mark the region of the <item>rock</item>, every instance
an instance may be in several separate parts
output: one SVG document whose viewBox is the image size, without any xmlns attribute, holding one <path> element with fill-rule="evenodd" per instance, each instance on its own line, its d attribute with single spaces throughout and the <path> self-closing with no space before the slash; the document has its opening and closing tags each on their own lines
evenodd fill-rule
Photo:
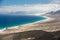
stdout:
<svg viewBox="0 0 60 40">
<path fill-rule="evenodd" d="M 48 32 L 40 30 L 30 30 L 32 31 L 27 31 L 23 32 L 15 33 L 3 35 L 0 36 L 0 40 L 60 40 L 60 31 L 52 32 Z"/>
</svg>

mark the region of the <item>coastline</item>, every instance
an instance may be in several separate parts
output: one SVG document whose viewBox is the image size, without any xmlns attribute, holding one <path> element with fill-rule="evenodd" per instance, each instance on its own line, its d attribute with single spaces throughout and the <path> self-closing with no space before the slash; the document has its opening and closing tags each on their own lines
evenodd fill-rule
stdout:
<svg viewBox="0 0 60 40">
<path fill-rule="evenodd" d="M 38 23 L 42 23 L 54 20 L 55 19 L 47 16 L 42 16 L 46 18 L 45 20 L 42 20 L 31 23 L 26 24 L 22 25 L 21 24 L 22 28 L 28 26 L 26 25 L 30 26 L 28 25 L 33 25 Z M 7 30 L 7 31 L 13 29 L 17 29 L 18 27 L 18 30 L 20 26 L 15 26 L 13 27 L 5 28 L 2 30 L 0 30 L 0 35 L 1 33 L 3 34 L 6 33 L 4 34 L 8 33 L 4 31 Z"/>
<path fill-rule="evenodd" d="M 44 16 L 42 16 L 46 18 L 47 19 L 37 21 L 30 23 L 22 25 L 21 26 L 29 25 L 38 23 L 42 23 L 54 20 L 55 19 L 50 17 Z M 18 27 L 18 26 L 17 25 L 17 27 Z"/>
</svg>

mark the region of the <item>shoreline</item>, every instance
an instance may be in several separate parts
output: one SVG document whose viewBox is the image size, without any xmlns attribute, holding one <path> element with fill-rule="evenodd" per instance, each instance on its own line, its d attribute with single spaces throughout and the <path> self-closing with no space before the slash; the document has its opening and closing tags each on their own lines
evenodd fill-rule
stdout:
<svg viewBox="0 0 60 40">
<path fill-rule="evenodd" d="M 31 24 L 42 23 L 54 20 L 55 19 L 50 17 L 44 16 L 43 17 L 47 18 L 45 20 L 41 20 L 30 23 L 22 25 L 20 26 L 30 25 Z"/>
<path fill-rule="evenodd" d="M 5 30 L 17 28 L 21 26 L 23 27 L 27 25 L 32 25 L 38 23 L 42 23 L 54 20 L 55 19 L 47 16 L 41 16 L 47 18 L 45 20 L 41 20 L 30 23 L 21 25 L 9 27 L 7 28 L 5 28 L 1 30 L 0 31 L 1 32 Z"/>
</svg>

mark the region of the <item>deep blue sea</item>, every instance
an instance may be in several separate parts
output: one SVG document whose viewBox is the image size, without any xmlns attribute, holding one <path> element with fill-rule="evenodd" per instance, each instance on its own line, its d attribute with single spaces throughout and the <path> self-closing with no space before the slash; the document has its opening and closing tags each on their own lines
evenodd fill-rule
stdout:
<svg viewBox="0 0 60 40">
<path fill-rule="evenodd" d="M 9 27 L 21 25 L 31 23 L 37 21 L 47 19 L 41 16 L 28 16 L 16 15 L 0 15 L 0 29 L 3 29 Z"/>
</svg>

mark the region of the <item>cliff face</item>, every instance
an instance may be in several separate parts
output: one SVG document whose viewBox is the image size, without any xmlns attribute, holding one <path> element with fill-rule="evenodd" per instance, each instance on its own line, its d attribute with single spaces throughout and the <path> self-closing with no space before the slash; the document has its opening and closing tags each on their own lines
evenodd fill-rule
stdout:
<svg viewBox="0 0 60 40">
<path fill-rule="evenodd" d="M 22 32 L 9 34 L 4 35 L 0 35 L 0 40 L 60 40 L 60 31 L 54 32 L 47 32 L 40 30 L 32 30 L 30 31 Z"/>
</svg>

